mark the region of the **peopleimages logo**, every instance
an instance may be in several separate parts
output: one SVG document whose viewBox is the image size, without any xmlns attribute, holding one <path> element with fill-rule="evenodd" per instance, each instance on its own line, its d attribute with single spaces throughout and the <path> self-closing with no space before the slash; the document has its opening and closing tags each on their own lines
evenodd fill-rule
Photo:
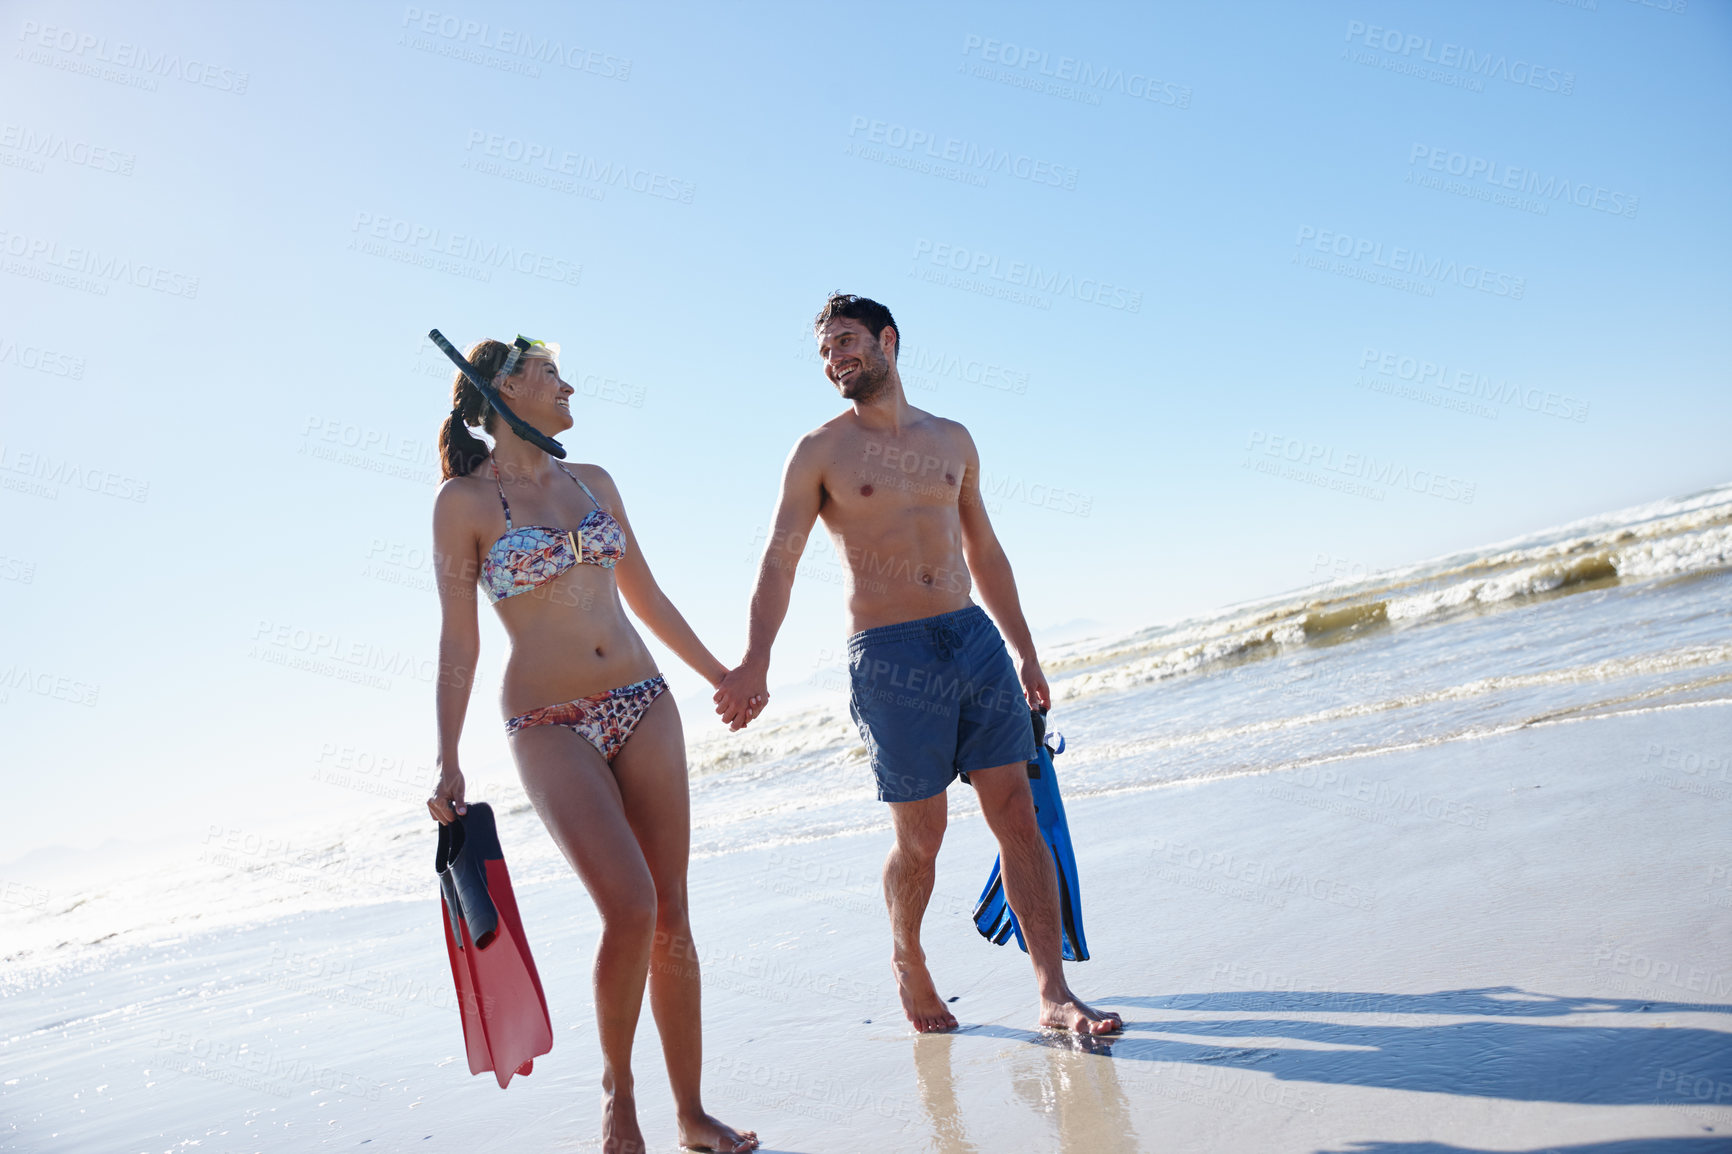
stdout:
<svg viewBox="0 0 1732 1154">
<path fill-rule="evenodd" d="M 967 170 L 984 175 L 996 174 L 1070 190 L 1076 187 L 1079 169 L 1008 150 L 987 147 L 925 129 L 854 115 L 850 120 L 849 137 L 853 140 L 936 161 L 958 165 Z"/>
<path fill-rule="evenodd" d="M 0 124 L 0 148 L 24 154 L 37 161 L 58 160 L 74 165 L 127 176 L 132 175 L 137 156 L 74 138 L 13 123 Z"/>
<path fill-rule="evenodd" d="M 899 346 L 899 371 L 906 381 L 911 377 L 944 377 L 1020 395 L 1028 393 L 1029 373 L 976 358 L 965 358 L 949 352 L 914 343 Z"/>
<path fill-rule="evenodd" d="M 0 475 L 9 474 L 42 482 L 141 503 L 148 499 L 149 482 L 100 468 L 94 468 L 63 457 L 57 458 L 48 452 L 31 449 L 16 451 L 0 441 Z M 57 489 L 44 494 L 52 499 L 57 497 Z M 6 488 L 16 488 L 11 483 Z"/>
<path fill-rule="evenodd" d="M 547 253 L 495 241 L 486 241 L 473 234 L 455 232 L 384 214 L 357 211 L 351 229 L 350 248 L 361 249 L 366 242 L 395 245 L 410 258 L 407 262 L 436 267 L 438 257 L 449 257 L 466 263 L 485 280 L 490 269 L 507 269 L 554 282 L 575 285 L 580 281 L 583 265 Z M 374 255 L 390 255 L 382 251 Z"/>
<path fill-rule="evenodd" d="M 1523 299 L 1526 278 L 1493 270 L 1477 264 L 1462 264 L 1442 257 L 1430 258 L 1418 250 L 1393 245 L 1386 254 L 1383 242 L 1305 225 L 1299 229 L 1295 243 L 1299 250 L 1295 255 L 1296 262 L 1307 246 L 1317 252 L 1382 269 L 1424 282 L 1451 283 L 1461 287 L 1515 300 Z"/>
<path fill-rule="evenodd" d="M 9 703 L 12 692 L 16 691 L 54 699 L 88 707 L 97 706 L 101 687 L 66 676 L 14 664 L 0 671 L 0 703 Z"/>
<path fill-rule="evenodd" d="M 1448 391 L 1478 400 L 1509 406 L 1518 405 L 1527 411 L 1583 423 L 1588 417 L 1590 402 L 1552 391 L 1516 385 L 1470 369 L 1452 370 L 1442 362 L 1366 347 L 1361 354 L 1359 367 L 1362 372 L 1368 368 L 1383 377 Z M 1373 391 L 1389 391 L 1372 384 Z"/>
<path fill-rule="evenodd" d="M 1344 50 L 1343 58 L 1396 71 L 1410 71 L 1429 79 L 1439 79 L 1456 86 L 1466 86 L 1478 91 L 1482 85 L 1461 82 L 1500 79 L 1510 83 L 1565 95 L 1573 94 L 1574 73 L 1495 53 L 1480 53 L 1471 48 L 1449 42 L 1436 45 L 1431 37 L 1350 20 L 1345 39 L 1382 52 L 1382 57 L 1354 53 L 1351 48 Z M 1425 76 L 1421 64 L 1435 65 L 1444 71 L 1435 76 Z"/>
<path fill-rule="evenodd" d="M 35 371 L 80 381 L 84 376 L 86 361 L 82 357 L 32 344 L 21 344 L 16 340 L 0 336 L 0 364 L 10 364 Z"/>
<path fill-rule="evenodd" d="M 1143 294 L 1096 278 L 1078 277 L 1061 270 L 1048 270 L 1027 262 L 1002 260 L 997 254 L 922 238 L 916 241 L 913 258 L 917 266 L 923 264 L 980 284 L 1006 286 L 1008 291 L 1067 296 L 1084 303 L 1131 313 L 1140 312 Z"/>
<path fill-rule="evenodd" d="M 1180 108 L 1188 108 L 1192 93 L 1190 87 L 1155 78 L 1152 74 L 1096 64 L 1070 56 L 1054 57 L 1045 50 L 972 34 L 965 36 L 963 56 L 968 57 L 976 53 L 982 61 L 1075 85 L 1085 92 L 1113 91 L 1128 97 Z"/>
<path fill-rule="evenodd" d="M 602 160 L 594 156 L 554 146 L 475 129 L 468 133 L 466 150 L 561 176 L 569 176 L 579 181 L 626 189 L 656 198 L 691 204 L 696 184 L 637 166 Z"/>
<path fill-rule="evenodd" d="M 390 690 L 392 677 L 402 676 L 431 685 L 441 676 L 437 658 L 419 656 L 366 641 L 350 641 L 341 635 L 267 619 L 258 619 L 248 655 L 267 662 L 306 670 Z"/>
<path fill-rule="evenodd" d="M 111 43 L 108 38 L 52 25 L 43 25 L 31 20 L 24 20 L 18 38 L 29 47 L 57 51 L 83 65 L 106 64 L 143 73 L 148 77 L 170 78 L 239 95 L 247 92 L 250 73 L 206 63 L 171 51 L 153 52 L 150 48 L 124 41 Z"/>
<path fill-rule="evenodd" d="M 538 36 L 533 32 L 501 26 L 495 27 L 486 22 L 409 6 L 404 9 L 402 27 L 411 31 L 439 37 L 455 46 L 471 46 L 544 64 L 556 64 L 569 69 L 623 82 L 629 80 L 632 63 L 630 59 L 564 42 L 550 36 Z"/>
<path fill-rule="evenodd" d="M 1381 459 L 1366 453 L 1339 451 L 1336 447 L 1255 429 L 1250 432 L 1246 447 L 1248 468 L 1258 455 L 1305 469 L 1320 469 L 1351 481 L 1365 483 L 1357 488 L 1382 485 L 1464 504 L 1472 504 L 1478 487 L 1475 482 L 1423 468 L 1412 468 L 1390 459 Z M 1354 486 L 1328 485 L 1381 501 L 1381 494 L 1357 491 Z M 1262 472 L 1276 472 L 1272 469 L 1256 469 Z M 1290 479 L 1307 480 L 1302 475 Z"/>
<path fill-rule="evenodd" d="M 18 233 L 0 226 L 0 254 L 35 264 L 60 269 L 67 273 L 95 279 L 84 283 L 106 295 L 106 283 L 123 283 L 188 299 L 197 298 L 200 281 L 198 277 L 158 265 L 135 261 L 114 253 L 86 247 L 63 246 L 55 239 Z M 16 271 L 29 275 L 27 265 Z"/>
<path fill-rule="evenodd" d="M 1631 219 L 1637 216 L 1639 197 L 1586 182 L 1576 182 L 1553 176 L 1543 177 L 1534 170 L 1415 142 L 1410 152 L 1408 181 L 1425 183 L 1422 169 L 1461 178 L 1472 190 L 1471 194 L 1483 199 L 1504 189 L 1554 203 L 1561 200 L 1576 206 Z M 1479 183 L 1489 187 L 1480 190 Z"/>
</svg>

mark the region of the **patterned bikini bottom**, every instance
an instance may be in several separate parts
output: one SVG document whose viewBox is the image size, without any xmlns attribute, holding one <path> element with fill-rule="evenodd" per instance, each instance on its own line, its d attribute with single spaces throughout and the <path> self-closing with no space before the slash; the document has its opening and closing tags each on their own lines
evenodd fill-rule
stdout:
<svg viewBox="0 0 1732 1154">
<path fill-rule="evenodd" d="M 650 706 L 667 688 L 665 679 L 659 674 L 638 682 L 587 697 L 539 708 L 511 718 L 506 723 L 507 737 L 513 737 L 523 729 L 544 725 L 563 725 L 585 739 L 611 764 Z"/>
</svg>

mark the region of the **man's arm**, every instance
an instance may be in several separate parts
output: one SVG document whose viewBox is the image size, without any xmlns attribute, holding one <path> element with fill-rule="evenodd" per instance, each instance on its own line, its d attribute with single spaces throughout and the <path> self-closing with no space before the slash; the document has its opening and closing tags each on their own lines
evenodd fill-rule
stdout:
<svg viewBox="0 0 1732 1154">
<path fill-rule="evenodd" d="M 793 581 L 807 538 L 814 527 L 822 500 L 821 463 L 815 444 L 816 434 L 810 434 L 794 447 L 785 466 L 782 488 L 750 602 L 748 643 L 741 665 L 724 677 L 714 696 L 718 713 L 732 729 L 742 728 L 754 715 L 748 706 L 754 698 L 768 702 L 767 677 L 772 646 L 788 609 Z"/>
<path fill-rule="evenodd" d="M 1020 605 L 1020 601 L 1010 563 L 991 525 L 980 494 L 979 453 L 970 435 L 963 429 L 965 467 L 959 495 L 959 512 L 965 561 L 982 604 L 998 624 L 1016 660 L 1019 676 L 1030 706 L 1044 710 L 1050 708 L 1050 689 L 1039 664 L 1032 637 Z"/>
</svg>

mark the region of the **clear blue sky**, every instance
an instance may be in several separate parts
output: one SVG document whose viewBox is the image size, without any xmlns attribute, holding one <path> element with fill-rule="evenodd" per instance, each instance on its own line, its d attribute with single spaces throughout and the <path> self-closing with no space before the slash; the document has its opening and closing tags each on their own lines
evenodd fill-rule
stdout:
<svg viewBox="0 0 1732 1154">
<path fill-rule="evenodd" d="M 1312 582 L 1334 569 L 1391 566 L 1729 478 L 1728 139 L 1732 101 L 1732 9 L 1706 1 L 1123 5 L 441 5 L 1 4 L 0 382 L 9 415 L 0 445 L 5 771 L 14 850 L 319 805 L 373 804 L 313 781 L 344 750 L 427 765 L 437 616 L 425 569 L 436 435 L 450 378 L 422 334 L 435 325 L 459 342 L 520 332 L 561 342 L 580 398 L 568 447 L 614 473 L 660 580 L 724 660 L 738 656 L 754 557 L 787 448 L 839 407 L 806 341 L 808 319 L 831 288 L 879 297 L 902 323 L 912 400 L 971 427 L 1031 623 L 1137 627 Z M 780 643 L 771 684 L 797 685 L 841 642 L 840 592 L 820 542 Z M 464 751 L 472 778 L 510 774 L 494 701 L 503 637 L 491 624 Z M 694 737 L 711 725 L 698 681 L 664 654 Z"/>
</svg>

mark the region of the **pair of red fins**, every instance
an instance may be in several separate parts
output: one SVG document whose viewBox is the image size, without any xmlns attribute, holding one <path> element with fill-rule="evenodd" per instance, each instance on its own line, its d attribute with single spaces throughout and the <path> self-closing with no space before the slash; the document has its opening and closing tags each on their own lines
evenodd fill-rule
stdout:
<svg viewBox="0 0 1732 1154">
<path fill-rule="evenodd" d="M 470 1073 L 493 1071 L 502 1089 L 514 1074 L 529 1075 L 535 1058 L 550 1051 L 553 1039 L 546 999 L 528 945 L 503 856 L 491 807 L 478 801 L 452 823 L 439 825 L 436 864 L 444 913 L 443 924 L 460 1009 Z"/>
</svg>

